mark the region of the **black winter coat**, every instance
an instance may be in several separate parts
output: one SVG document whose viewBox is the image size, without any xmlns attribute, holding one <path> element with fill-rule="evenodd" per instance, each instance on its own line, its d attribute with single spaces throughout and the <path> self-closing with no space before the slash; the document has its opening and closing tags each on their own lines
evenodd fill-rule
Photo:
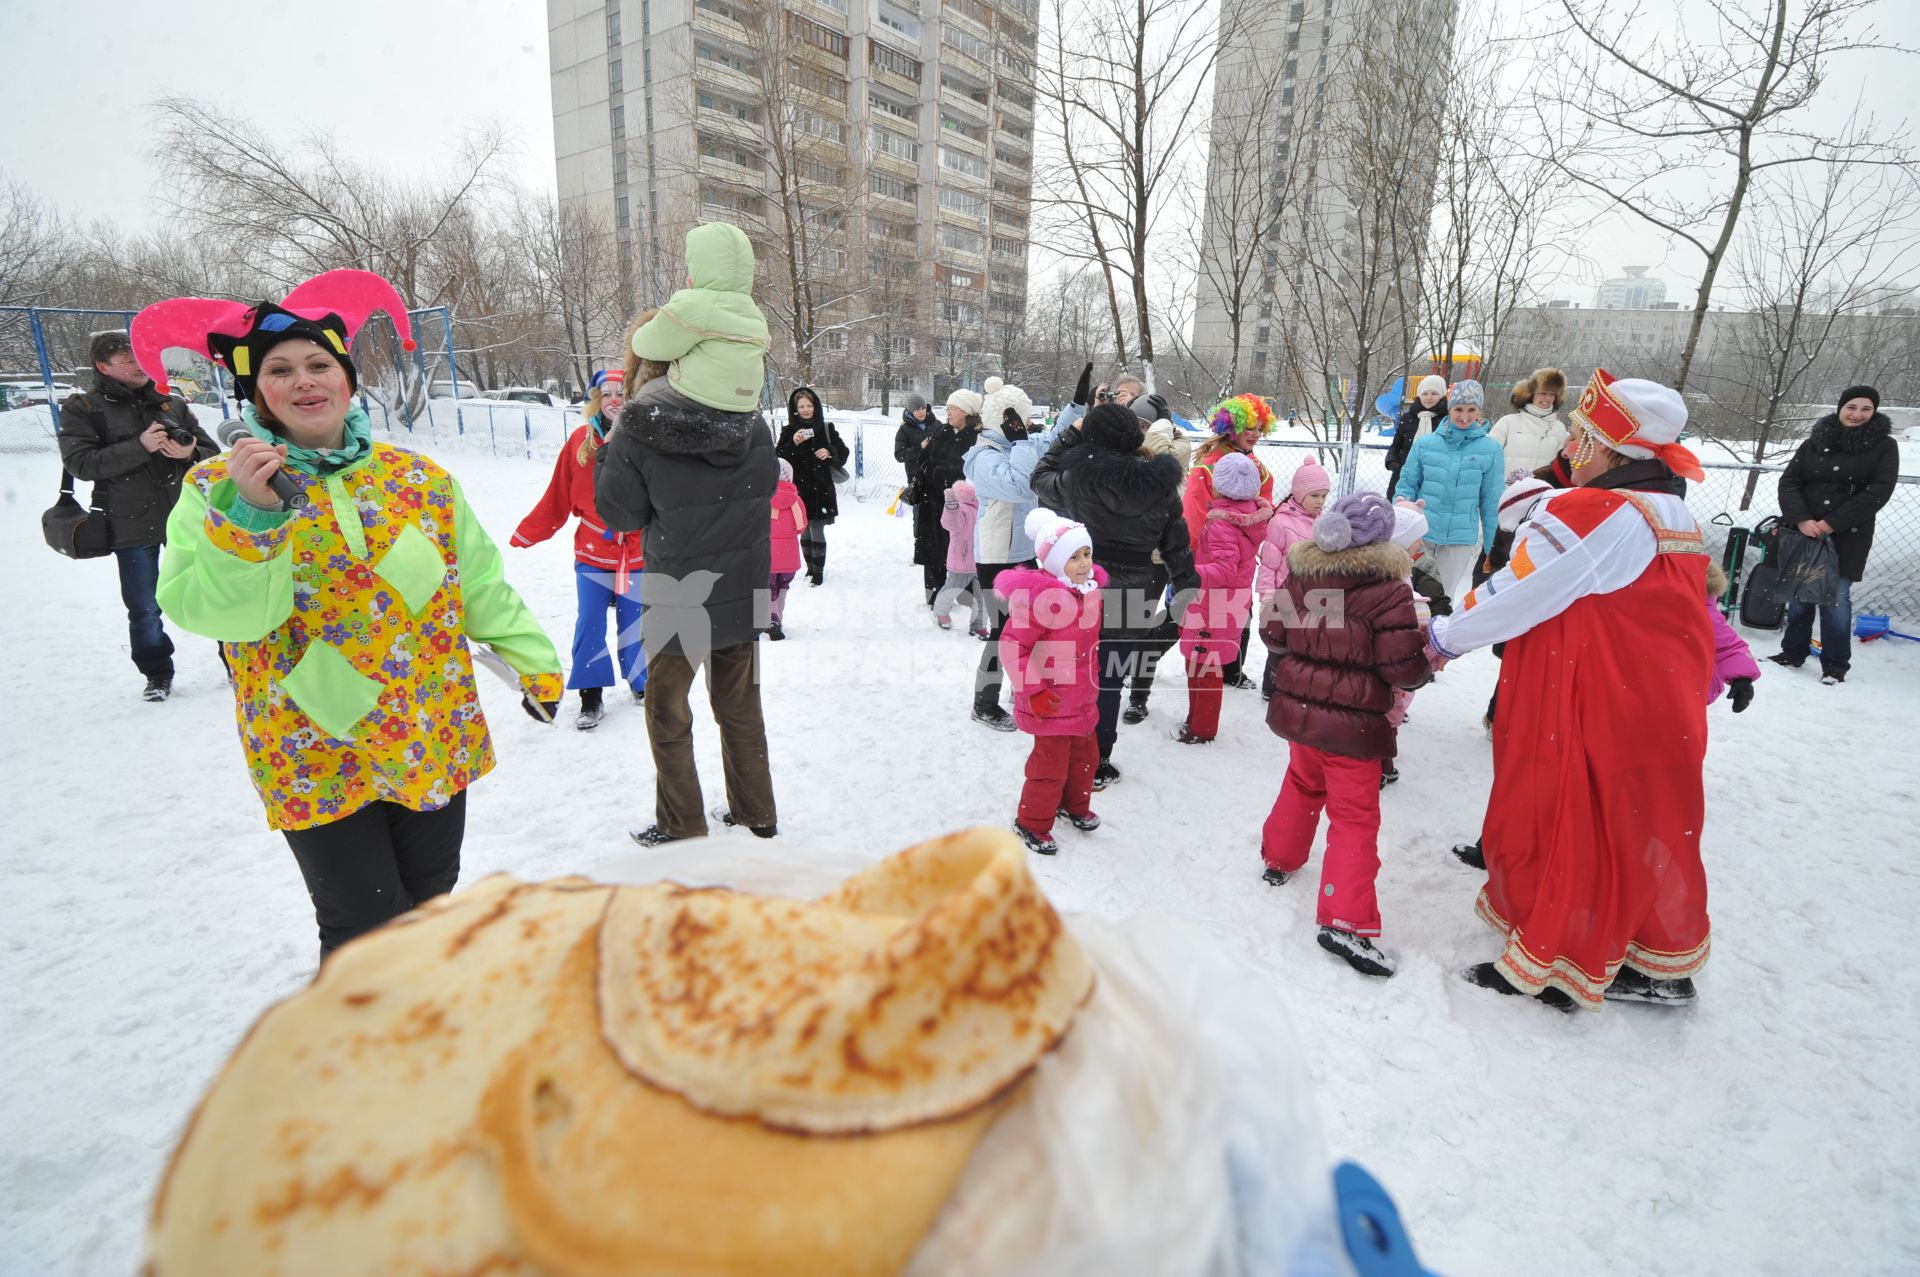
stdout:
<svg viewBox="0 0 1920 1277">
<path fill-rule="evenodd" d="M 1036 464 L 1030 482 L 1040 504 L 1086 525 L 1096 563 L 1109 574 L 1102 628 L 1105 635 L 1144 633 L 1161 614 L 1153 552 L 1158 551 L 1177 593 L 1200 587 L 1182 504 L 1183 472 L 1173 456 L 1118 452 L 1085 442 L 1077 429 L 1063 430 Z"/>
<path fill-rule="evenodd" d="M 788 414 L 776 447 L 777 455 L 790 463 L 794 473 L 793 482 L 804 503 L 810 524 L 830 525 L 838 514 L 837 493 L 831 472 L 834 466 L 846 466 L 850 456 L 850 450 L 830 421 L 825 418 L 822 404 L 813 389 L 803 386 L 795 389 L 788 400 Z M 803 421 L 793 409 L 802 395 L 812 398 L 814 417 Z M 806 441 L 796 443 L 793 437 L 796 432 L 811 429 L 814 433 Z M 815 454 L 822 446 L 830 452 L 830 459 L 819 459 Z"/>
<path fill-rule="evenodd" d="M 924 494 L 915 509 L 915 563 L 945 568 L 949 536 L 940 521 L 944 495 L 951 486 L 965 478 L 964 458 L 979 441 L 981 431 L 972 425 L 956 431 L 942 421 L 928 436 L 930 443 L 922 452 L 922 469 L 920 473 L 920 490 Z"/>
<path fill-rule="evenodd" d="M 722 649 L 753 640 L 766 619 L 770 573 L 770 501 L 778 476 L 770 430 L 760 414 L 629 402 L 596 460 L 595 506 L 605 524 L 616 531 L 643 529 L 643 643 L 648 654 L 664 652 L 699 659 L 707 649 Z"/>
<path fill-rule="evenodd" d="M 187 472 L 200 461 L 219 453 L 219 446 L 202 429 L 181 397 L 161 394 L 151 383 L 137 391 L 95 372 L 93 390 L 71 396 L 61 404 L 58 442 L 64 465 L 77 480 L 94 484 L 94 496 L 107 515 L 113 549 L 163 544 L 165 526 Z M 138 438 L 156 420 L 187 429 L 195 436 L 196 451 L 191 458 L 176 460 L 146 450 Z"/>
<path fill-rule="evenodd" d="M 1826 521 L 1832 528 L 1841 577 L 1854 582 L 1862 580 L 1873 540 L 1878 511 L 1890 501 L 1897 482 L 1900 461 L 1898 444 L 1890 437 L 1891 421 L 1878 411 L 1865 425 L 1851 429 L 1840 427 L 1836 413 L 1820 419 L 1779 478 L 1778 497 L 1782 521 L 1792 526 L 1809 519 Z"/>
<path fill-rule="evenodd" d="M 1449 410 L 1449 401 L 1444 397 L 1431 410 L 1424 408 L 1417 398 L 1402 410 L 1396 422 L 1395 434 L 1388 446 L 1385 464 L 1390 476 L 1387 492 L 1391 493 L 1398 484 L 1398 477 L 1414 444 L 1419 426 L 1419 414 L 1425 410 L 1433 413 L 1432 430 L 1439 430 L 1446 422 Z"/>
</svg>

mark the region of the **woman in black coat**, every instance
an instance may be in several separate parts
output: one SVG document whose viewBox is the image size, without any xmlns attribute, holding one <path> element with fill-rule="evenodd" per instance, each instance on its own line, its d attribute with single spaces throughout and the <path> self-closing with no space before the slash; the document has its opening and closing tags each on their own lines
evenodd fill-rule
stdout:
<svg viewBox="0 0 1920 1277">
<path fill-rule="evenodd" d="M 776 454 L 791 464 L 795 485 L 808 515 L 808 525 L 802 534 L 801 545 L 811 585 L 823 584 L 826 553 L 825 528 L 837 518 L 837 493 L 832 471 L 846 464 L 851 452 L 827 418 L 817 394 L 810 387 L 800 386 L 790 394 L 786 424 L 782 426 Z"/>
<path fill-rule="evenodd" d="M 904 467 L 908 494 L 913 496 L 913 547 L 912 562 L 923 567 L 923 584 L 929 603 L 944 580 L 947 534 L 940 521 L 941 503 L 935 494 L 930 498 L 916 483 L 925 469 L 931 444 L 940 425 L 925 399 L 916 394 L 908 398 L 894 442 L 894 459 Z"/>
<path fill-rule="evenodd" d="M 1838 588 L 1834 604 L 1819 606 L 1823 685 L 1842 683 L 1850 666 L 1851 628 L 1851 585 L 1863 577 L 1874 534 L 1877 512 L 1890 501 L 1898 479 L 1899 446 L 1890 436 L 1891 420 L 1878 411 L 1879 395 L 1873 386 L 1855 385 L 1842 392 L 1836 412 L 1819 419 L 1780 477 L 1778 491 L 1781 519 L 1803 536 L 1831 538 L 1838 555 Z M 1786 667 L 1800 667 L 1810 655 L 1815 603 L 1789 603 L 1781 651 L 1769 659 Z"/>
</svg>

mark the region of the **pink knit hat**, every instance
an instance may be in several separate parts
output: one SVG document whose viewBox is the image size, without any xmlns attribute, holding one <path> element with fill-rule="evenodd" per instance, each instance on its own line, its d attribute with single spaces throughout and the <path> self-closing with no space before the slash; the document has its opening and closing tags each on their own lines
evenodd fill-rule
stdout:
<svg viewBox="0 0 1920 1277">
<path fill-rule="evenodd" d="M 1301 464 L 1294 474 L 1291 485 L 1291 496 L 1297 501 L 1302 501 L 1309 494 L 1316 491 L 1330 491 L 1332 485 L 1328 471 L 1316 460 L 1310 457 Z"/>
<path fill-rule="evenodd" d="M 1046 508 L 1040 507 L 1029 512 L 1023 526 L 1034 544 L 1036 560 L 1045 571 L 1064 580 L 1066 563 L 1080 548 L 1091 548 L 1090 537 L 1085 526 Z"/>
</svg>

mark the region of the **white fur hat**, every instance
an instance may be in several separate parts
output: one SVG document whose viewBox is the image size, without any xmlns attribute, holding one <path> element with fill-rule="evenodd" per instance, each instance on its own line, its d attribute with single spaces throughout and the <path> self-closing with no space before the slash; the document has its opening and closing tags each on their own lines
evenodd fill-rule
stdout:
<svg viewBox="0 0 1920 1277">
<path fill-rule="evenodd" d="M 1404 549 L 1411 549 L 1412 545 L 1424 537 L 1429 529 L 1428 520 L 1420 508 L 1410 503 L 1396 503 L 1394 507 L 1394 528 L 1389 537 L 1390 541 Z"/>
<path fill-rule="evenodd" d="M 962 388 L 957 388 L 949 393 L 946 400 L 946 406 L 960 408 L 965 415 L 971 416 L 980 415 L 982 406 L 982 397 L 976 392 Z"/>
<path fill-rule="evenodd" d="M 997 377 L 989 377 L 984 383 L 986 393 L 978 411 L 986 428 L 998 430 L 1003 427 L 1005 410 L 1012 409 L 1023 424 L 1033 416 L 1033 404 L 1027 393 L 1020 387 L 1007 384 Z"/>
<path fill-rule="evenodd" d="M 1039 507 L 1029 512 L 1025 521 L 1025 530 L 1035 546 L 1035 557 L 1045 571 L 1064 581 L 1066 562 L 1081 548 L 1091 548 L 1091 540 L 1085 526 L 1049 509 Z"/>
</svg>

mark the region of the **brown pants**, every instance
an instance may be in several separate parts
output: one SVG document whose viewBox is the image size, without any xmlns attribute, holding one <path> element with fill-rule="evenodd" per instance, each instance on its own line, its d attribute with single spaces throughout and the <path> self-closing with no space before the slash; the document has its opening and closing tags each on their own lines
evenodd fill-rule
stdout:
<svg viewBox="0 0 1920 1277">
<path fill-rule="evenodd" d="M 757 675 L 757 642 L 748 642 L 711 652 L 704 660 L 710 706 L 719 728 L 728 808 L 738 824 L 757 827 L 777 824 Z M 656 822 L 662 831 L 678 838 L 702 836 L 708 829 L 693 747 L 693 725 L 689 698 L 696 666 L 682 654 L 649 655 L 646 715 L 656 777 Z"/>
</svg>

